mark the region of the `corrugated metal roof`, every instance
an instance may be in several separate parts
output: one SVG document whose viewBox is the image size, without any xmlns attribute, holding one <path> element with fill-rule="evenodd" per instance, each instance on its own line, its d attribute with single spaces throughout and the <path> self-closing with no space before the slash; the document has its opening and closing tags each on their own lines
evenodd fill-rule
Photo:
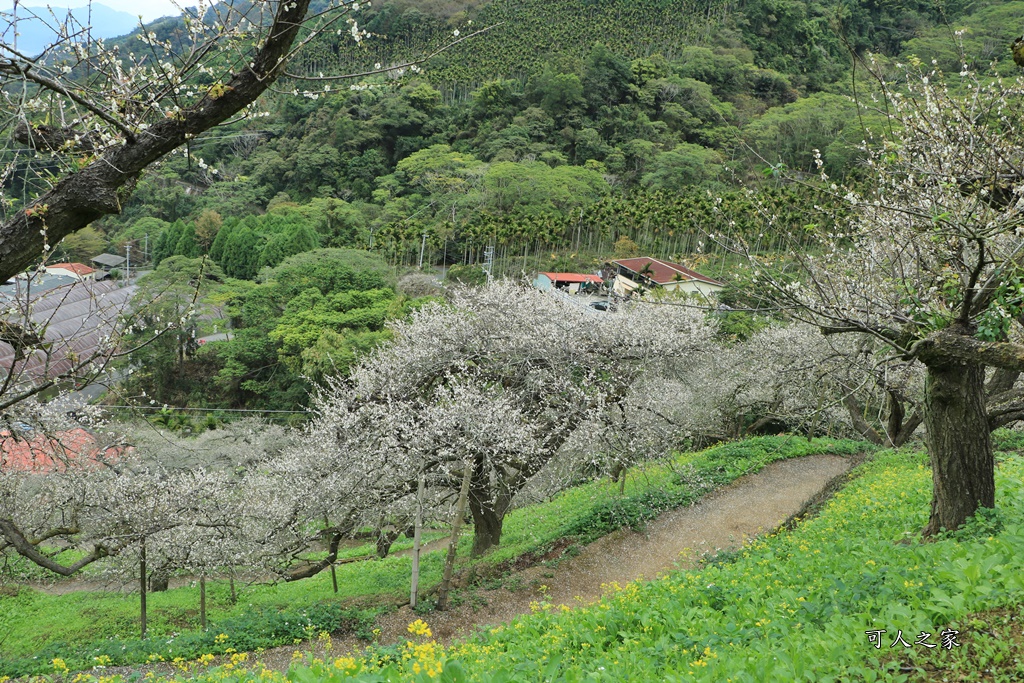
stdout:
<svg viewBox="0 0 1024 683">
<path fill-rule="evenodd" d="M 15 363 L 14 347 L 0 341 L 0 374 L 17 373 L 19 381 L 35 381 L 54 378 L 71 370 L 79 362 L 97 354 L 110 345 L 118 318 L 126 314 L 132 297 L 136 290 L 135 286 L 119 288 L 112 282 L 82 282 L 44 292 L 27 300 L 23 298 L 6 301 L 9 312 L 4 317 L 12 323 L 21 324 L 28 317 L 36 333 L 41 333 L 45 346 L 30 351 L 26 357 Z"/>
<path fill-rule="evenodd" d="M 66 272 L 62 274 L 58 273 L 50 274 L 40 271 L 23 276 L 19 275 L 0 286 L 0 305 L 4 298 L 23 298 L 27 296 L 38 296 L 47 290 L 72 284 L 80 280 Z"/>
<path fill-rule="evenodd" d="M 104 253 L 96 256 L 91 259 L 92 262 L 104 265 L 112 268 L 117 267 L 125 263 L 126 258 L 115 254 Z"/>
<path fill-rule="evenodd" d="M 649 268 L 643 275 L 658 284 L 663 285 L 681 281 L 694 280 L 717 286 L 724 287 L 724 283 L 718 281 L 678 264 L 649 257 L 639 257 L 614 261 L 610 263 L 621 266 L 635 273 L 641 273 L 645 268 Z"/>
</svg>

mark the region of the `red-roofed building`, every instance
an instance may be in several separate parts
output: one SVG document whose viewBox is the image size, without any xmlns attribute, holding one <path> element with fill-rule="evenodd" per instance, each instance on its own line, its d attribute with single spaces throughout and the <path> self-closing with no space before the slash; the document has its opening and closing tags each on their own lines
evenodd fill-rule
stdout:
<svg viewBox="0 0 1024 683">
<path fill-rule="evenodd" d="M 16 435 L 8 431 L 0 432 L 0 471 L 43 472 L 58 470 L 63 470 L 67 467 L 92 467 L 103 461 L 113 460 L 120 456 L 122 447 L 103 448 L 97 442 L 94 436 L 84 429 L 77 428 L 52 435 L 42 435 L 29 431 Z"/>
<path fill-rule="evenodd" d="M 627 296 L 639 287 L 652 288 L 659 287 L 667 290 L 688 293 L 697 293 L 705 295 L 717 292 L 724 288 L 725 284 L 678 264 L 649 257 L 638 257 L 613 261 L 611 263 L 616 272 L 614 291 L 623 296 Z"/>
<path fill-rule="evenodd" d="M 81 281 L 90 280 L 95 278 L 96 269 L 81 263 L 60 263 L 49 265 L 43 267 L 48 274 L 63 275 L 67 275 Z"/>
<path fill-rule="evenodd" d="M 591 288 L 595 290 L 603 284 L 602 278 L 598 275 L 587 274 L 540 272 L 533 283 L 534 287 L 542 291 L 550 291 L 552 288 L 566 290 L 571 293 L 576 293 L 583 289 Z"/>
</svg>

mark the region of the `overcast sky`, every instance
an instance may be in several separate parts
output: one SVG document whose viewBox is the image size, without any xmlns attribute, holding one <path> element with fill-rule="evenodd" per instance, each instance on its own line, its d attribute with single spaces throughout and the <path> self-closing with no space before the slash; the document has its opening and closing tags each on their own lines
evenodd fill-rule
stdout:
<svg viewBox="0 0 1024 683">
<path fill-rule="evenodd" d="M 169 0 L 94 0 L 98 4 L 102 4 L 113 9 L 129 13 L 135 16 L 141 15 L 147 21 L 164 16 L 177 15 L 182 12 Z M 88 5 L 88 0 L 61 0 L 50 2 L 46 0 L 20 0 L 19 4 L 28 7 L 42 7 L 51 6 L 55 8 L 70 8 Z M 9 0 L 0 0 L 0 6 L 9 11 L 13 3 Z M 184 6 L 196 5 L 196 2 L 185 2 L 178 3 Z"/>
</svg>

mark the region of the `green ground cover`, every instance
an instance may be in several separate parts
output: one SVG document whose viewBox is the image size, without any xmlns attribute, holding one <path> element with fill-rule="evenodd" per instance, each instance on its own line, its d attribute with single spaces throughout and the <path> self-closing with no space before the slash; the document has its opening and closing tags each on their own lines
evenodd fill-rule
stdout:
<svg viewBox="0 0 1024 683">
<path fill-rule="evenodd" d="M 1024 457 L 1015 453 L 999 454 L 997 511 L 978 515 L 967 528 L 926 543 L 918 535 L 927 518 L 932 483 L 924 453 L 886 450 L 859 468 L 856 478 L 828 502 L 819 515 L 788 531 L 776 533 L 698 570 L 677 572 L 661 580 L 618 587 L 593 606 L 570 611 L 539 604 L 534 613 L 448 650 L 431 640 L 428 626 L 418 622 L 410 625 L 410 644 L 396 650 L 371 650 L 365 659 L 314 660 L 294 666 L 286 678 L 295 683 L 358 681 L 687 681 L 859 681 L 954 680 L 1018 681 L 1024 676 L 1020 650 L 1021 600 L 1024 590 Z M 194 680 L 282 681 L 282 674 L 230 667 L 192 673 Z M 879 648 L 872 644 L 869 632 L 878 632 Z"/>
<path fill-rule="evenodd" d="M 237 601 L 231 601 L 227 582 L 211 581 L 208 588 L 209 631 L 198 630 L 198 589 L 192 585 L 149 595 L 149 639 L 137 639 L 138 597 L 132 594 L 83 591 L 57 595 L 9 585 L 0 590 L 0 676 L 49 672 L 53 658 L 62 660 L 71 669 L 84 669 L 101 661 L 111 664 L 136 663 L 155 659 L 196 658 L 203 654 L 253 650 L 302 640 L 322 631 L 367 631 L 375 613 L 407 597 L 411 560 L 405 556 L 338 566 L 339 594 L 333 594 L 329 571 L 299 582 L 240 587 Z M 513 511 L 506 520 L 501 546 L 479 559 L 462 561 L 461 567 L 483 576 L 500 572 L 513 561 L 529 554 L 542 554 L 556 542 L 567 537 L 584 544 L 622 526 L 639 526 L 663 511 L 695 501 L 709 491 L 776 460 L 818 453 L 854 454 L 868 447 L 862 442 L 784 437 L 760 437 L 718 446 L 633 470 L 627 479 L 624 494 L 619 495 L 618 484 L 603 479 L 562 492 L 551 501 Z M 428 587 L 439 582 L 442 568 L 441 552 L 424 556 L 421 582 Z M 460 555 L 467 556 L 472 540 L 468 532 L 460 541 Z M 370 545 L 345 551 L 346 557 L 372 553 Z"/>
<path fill-rule="evenodd" d="M 409 650 L 410 658 L 379 668 L 359 662 L 308 669 L 324 681 L 330 669 L 357 673 L 353 680 L 419 680 L 412 667 L 442 669 L 450 680 L 507 681 L 660 680 L 759 681 L 774 680 L 909 680 L 917 671 L 955 669 L 975 680 L 1021 680 L 1024 663 L 989 638 L 985 620 L 970 616 L 999 609 L 1004 615 L 1018 613 L 1024 590 L 1024 558 L 1019 551 L 1024 539 L 1024 459 L 1015 454 L 1002 456 L 997 476 L 999 512 L 982 515 L 963 531 L 926 544 L 917 536 L 927 519 L 931 477 L 923 454 L 889 451 L 862 467 L 861 476 L 835 496 L 820 515 L 789 531 L 758 540 L 744 550 L 697 571 L 680 572 L 660 581 L 624 586 L 593 606 L 564 613 L 542 605 L 536 613 L 451 650 Z M 961 646 L 941 647 L 941 634 L 954 632 Z M 879 649 L 872 646 L 867 631 L 882 630 Z M 889 647 L 901 630 L 910 647 Z M 926 632 L 935 648 L 915 643 Z M 305 670 L 292 675 L 300 681 Z"/>
</svg>

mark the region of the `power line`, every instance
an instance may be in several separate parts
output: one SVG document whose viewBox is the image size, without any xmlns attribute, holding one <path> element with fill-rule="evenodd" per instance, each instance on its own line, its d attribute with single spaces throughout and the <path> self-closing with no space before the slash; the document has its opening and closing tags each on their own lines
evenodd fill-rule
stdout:
<svg viewBox="0 0 1024 683">
<path fill-rule="evenodd" d="M 164 405 L 138 405 L 106 405 L 101 408 L 115 408 L 136 410 L 198 412 L 225 412 L 230 413 L 293 414 L 306 414 L 310 412 L 309 410 L 276 410 L 209 408 L 180 407 Z"/>
<path fill-rule="evenodd" d="M 633 300 L 633 302 L 651 305 L 660 305 L 673 306 L 722 313 L 742 312 L 759 313 L 763 313 L 797 309 L 800 306 L 778 306 L 754 308 L 734 308 L 721 305 L 715 306 L 711 305 L 689 304 L 680 302 L 660 301 L 639 298 Z"/>
</svg>

